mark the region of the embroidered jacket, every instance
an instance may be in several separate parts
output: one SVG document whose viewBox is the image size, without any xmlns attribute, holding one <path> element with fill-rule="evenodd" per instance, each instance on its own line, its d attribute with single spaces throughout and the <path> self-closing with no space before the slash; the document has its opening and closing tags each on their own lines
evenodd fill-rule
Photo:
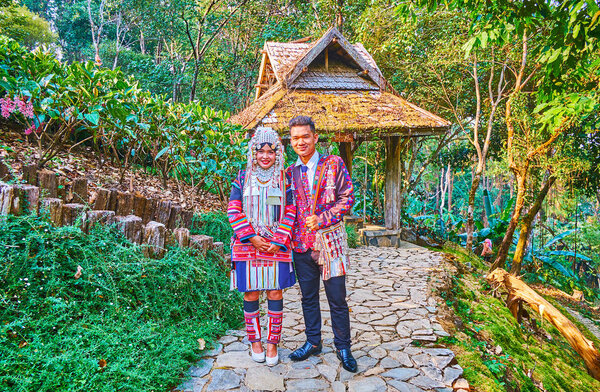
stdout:
<svg viewBox="0 0 600 392">
<path fill-rule="evenodd" d="M 227 212 L 229 221 L 234 231 L 234 234 L 231 240 L 232 258 L 232 262 L 241 261 L 251 261 L 258 260 L 292 262 L 290 245 L 292 228 L 294 223 L 296 211 L 296 207 L 293 202 L 293 196 L 289 179 L 286 175 L 286 202 L 283 217 L 279 222 L 279 225 L 272 238 L 265 239 L 282 248 L 275 254 L 265 252 L 257 251 L 251 243 L 250 238 L 257 235 L 251 224 L 248 220 L 242 206 L 243 194 L 245 175 L 245 170 L 241 170 L 232 185 L 231 194 Z M 280 206 L 276 206 L 276 215 L 280 214 Z"/>
<path fill-rule="evenodd" d="M 306 228 L 306 218 L 311 215 L 313 197 L 316 197 L 315 214 L 318 218 L 318 225 L 320 229 L 328 227 L 342 221 L 344 216 L 349 213 L 354 203 L 353 186 L 351 178 L 341 157 L 333 155 L 322 155 L 319 160 L 316 170 L 313 187 L 314 191 L 319 193 L 311 197 L 310 190 L 305 185 L 304 189 L 299 189 L 300 184 L 303 184 L 301 166 L 290 166 L 287 170 L 288 175 L 293 179 L 292 184 L 297 210 L 292 237 L 292 245 L 294 250 L 298 252 L 305 252 L 312 248 L 316 236 Z M 305 193 L 306 198 L 301 194 Z"/>
</svg>

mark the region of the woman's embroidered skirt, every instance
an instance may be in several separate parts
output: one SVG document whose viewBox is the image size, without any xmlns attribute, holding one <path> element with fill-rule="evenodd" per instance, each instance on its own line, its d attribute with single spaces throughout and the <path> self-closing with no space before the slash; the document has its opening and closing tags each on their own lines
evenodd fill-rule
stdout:
<svg viewBox="0 0 600 392">
<path fill-rule="evenodd" d="M 231 275 L 231 290 L 236 289 L 241 292 L 261 290 L 278 290 L 287 288 L 293 286 L 296 282 L 296 278 L 292 263 L 272 260 L 251 260 L 247 261 L 233 261 Z"/>
</svg>

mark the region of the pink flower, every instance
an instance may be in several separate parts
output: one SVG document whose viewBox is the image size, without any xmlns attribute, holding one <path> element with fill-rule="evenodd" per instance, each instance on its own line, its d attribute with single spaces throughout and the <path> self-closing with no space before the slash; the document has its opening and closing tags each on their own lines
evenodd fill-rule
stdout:
<svg viewBox="0 0 600 392">
<path fill-rule="evenodd" d="M 29 135 L 33 133 L 33 132 L 37 130 L 36 129 L 35 125 L 32 124 L 30 127 L 25 130 L 25 135 Z"/>
<path fill-rule="evenodd" d="M 31 102 L 27 102 L 24 100 L 19 100 L 18 103 L 18 107 L 20 112 L 27 118 L 33 118 L 34 116 L 33 106 Z"/>
<path fill-rule="evenodd" d="M 5 96 L 4 98 L 0 98 L 0 109 L 2 117 L 7 118 L 15 111 L 16 105 L 14 101 L 9 97 L 11 96 Z"/>
</svg>

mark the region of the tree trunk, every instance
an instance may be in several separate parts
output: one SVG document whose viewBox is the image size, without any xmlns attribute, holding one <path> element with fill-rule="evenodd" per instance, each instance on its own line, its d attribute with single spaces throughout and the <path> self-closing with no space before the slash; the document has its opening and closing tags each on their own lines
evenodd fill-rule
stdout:
<svg viewBox="0 0 600 392">
<path fill-rule="evenodd" d="M 490 270 L 492 271 L 497 268 L 503 268 L 511 245 L 514 233 L 517 227 L 520 216 L 524 205 L 526 188 L 526 182 L 528 171 L 528 166 L 520 172 L 515 174 L 517 182 L 517 195 L 513 212 L 507 231 L 500 246 L 497 256 Z"/>
<path fill-rule="evenodd" d="M 199 73 L 200 61 L 195 59 L 194 64 L 194 71 L 191 88 L 190 97 L 189 102 L 193 102 L 195 100 L 196 90 L 196 86 Z"/>
<path fill-rule="evenodd" d="M 481 179 L 482 173 L 474 170 L 471 186 L 469 193 L 468 203 L 467 220 L 466 230 L 467 236 L 465 249 L 468 251 L 471 251 L 473 246 L 474 217 L 474 210 L 475 198 Z"/>
<path fill-rule="evenodd" d="M 449 180 L 448 189 L 448 202 L 447 209 L 448 213 L 452 213 L 452 205 L 453 191 L 454 175 L 452 170 L 449 166 L 449 171 L 448 176 Z"/>
<path fill-rule="evenodd" d="M 116 18 L 116 30 L 115 51 L 115 55 L 113 63 L 112 70 L 116 69 L 118 63 L 118 59 L 120 51 L 120 44 L 121 36 L 122 30 L 121 32 L 122 18 L 122 14 L 119 10 L 119 12 Z"/>
<path fill-rule="evenodd" d="M 522 266 L 522 262 L 524 257 L 526 248 L 531 231 L 533 227 L 532 222 L 540 210 L 548 192 L 557 178 L 553 176 L 550 176 L 545 183 L 532 206 L 528 212 L 523 218 L 520 233 L 519 240 L 517 244 L 510 273 L 514 275 L 519 275 Z"/>
<path fill-rule="evenodd" d="M 144 31 L 140 29 L 140 37 L 139 39 L 140 51 L 142 55 L 145 55 L 146 48 L 145 47 L 145 38 L 143 32 Z"/>
<path fill-rule="evenodd" d="M 554 326 L 568 342 L 571 346 L 583 359 L 589 374 L 597 380 L 600 380 L 600 354 L 594 346 L 593 342 L 586 338 L 572 322 L 547 301 L 521 280 L 501 269 L 497 269 L 488 275 L 487 281 L 494 287 L 504 286 L 508 293 L 507 305 L 518 322 L 520 322 L 520 315 L 519 310 L 523 301 L 526 303 Z"/>
</svg>

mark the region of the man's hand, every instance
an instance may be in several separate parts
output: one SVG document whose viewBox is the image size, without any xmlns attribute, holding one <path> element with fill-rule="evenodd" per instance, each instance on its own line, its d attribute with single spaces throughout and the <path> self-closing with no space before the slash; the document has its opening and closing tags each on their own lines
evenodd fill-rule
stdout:
<svg viewBox="0 0 600 392">
<path fill-rule="evenodd" d="M 307 216 L 306 223 L 307 228 L 311 230 L 311 231 L 315 231 L 318 230 L 318 218 L 316 215 L 312 215 L 308 217 Z"/>
<path fill-rule="evenodd" d="M 270 253 L 274 254 L 278 252 L 280 252 L 279 251 L 281 247 L 278 245 L 271 243 L 270 247 L 267 250 L 268 253 Z"/>
<path fill-rule="evenodd" d="M 262 237 L 257 235 L 255 236 L 250 238 L 249 240 L 255 248 L 257 250 L 265 252 L 269 249 L 271 244 Z"/>
</svg>

